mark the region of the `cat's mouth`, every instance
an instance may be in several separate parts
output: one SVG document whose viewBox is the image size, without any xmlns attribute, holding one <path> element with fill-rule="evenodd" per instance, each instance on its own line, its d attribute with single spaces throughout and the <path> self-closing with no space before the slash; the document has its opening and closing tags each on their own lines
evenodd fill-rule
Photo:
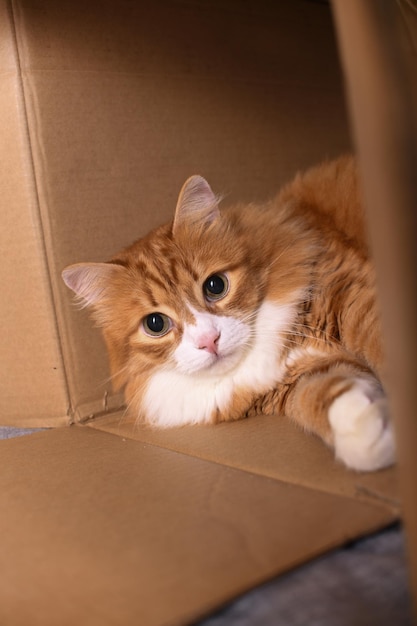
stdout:
<svg viewBox="0 0 417 626">
<path fill-rule="evenodd" d="M 217 353 L 208 355 L 209 358 L 205 360 L 204 364 L 202 363 L 200 368 L 194 373 L 215 376 L 223 375 L 231 373 L 241 362 L 243 360 L 245 351 L 241 349 L 235 349 L 228 351 L 218 351 Z"/>
<path fill-rule="evenodd" d="M 190 361 L 186 364 L 176 362 L 176 369 L 182 373 L 191 377 L 214 377 L 223 376 L 232 373 L 241 362 L 243 358 L 243 350 L 234 349 L 236 350 L 225 352 L 219 351 L 216 353 L 197 354 L 197 358 L 193 361 Z"/>
</svg>

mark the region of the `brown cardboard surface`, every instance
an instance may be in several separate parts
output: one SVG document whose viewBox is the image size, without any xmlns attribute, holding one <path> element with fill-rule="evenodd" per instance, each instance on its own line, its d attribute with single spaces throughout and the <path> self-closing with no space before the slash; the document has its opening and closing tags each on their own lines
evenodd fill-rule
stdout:
<svg viewBox="0 0 417 626">
<path fill-rule="evenodd" d="M 78 426 L 73 426 L 2 443 L 0 462 L 0 622 L 9 626 L 71 626 L 78 624 L 105 626 L 145 624 L 149 626 L 184 624 L 198 617 L 253 585 L 360 534 L 372 531 L 390 522 L 394 516 L 388 509 L 284 483 L 139 442 Z"/>
<path fill-rule="evenodd" d="M 400 507 L 396 469 L 392 468 L 372 473 L 359 473 L 348 470 L 334 460 L 334 454 L 317 438 L 307 434 L 288 420 L 279 416 L 261 416 L 237 422 L 214 425 L 158 430 L 135 425 L 122 414 L 105 417 L 88 423 L 91 427 L 196 457 L 243 470 L 255 475 L 273 478 L 290 484 L 303 486 L 315 490 L 373 503 L 398 514 Z"/>
<path fill-rule="evenodd" d="M 0 281 L 0 322 L 2 330 L 0 353 L 0 424 L 38 426 L 67 422 L 68 397 L 64 374 L 64 368 L 58 340 L 54 307 L 51 296 L 42 229 L 37 198 L 30 143 L 27 132 L 26 115 L 13 26 L 8 9 L 9 3 L 0 2 L 0 147 L 2 154 L 0 173 L 0 208 L 1 216 L 0 239 L 1 262 Z"/>
<path fill-rule="evenodd" d="M 298 169 L 349 149 L 350 144 L 333 29 L 329 7 L 318 3 L 295 1 L 251 0 L 247 2 L 220 0 L 137 2 L 104 0 L 59 0 L 16 0 L 10 4 L 2 0 L 9 8 L 10 28 L 14 29 L 25 115 L 21 122 L 29 136 L 34 179 L 34 196 L 39 208 L 46 253 L 45 280 L 51 281 L 59 334 L 59 348 L 63 353 L 71 416 L 77 420 L 121 405 L 112 396 L 104 344 L 85 313 L 76 309 L 59 273 L 70 262 L 106 259 L 157 224 L 171 218 L 179 188 L 192 173 L 202 173 L 217 192 L 226 194 L 229 201 L 269 197 Z M 38 393 L 46 396 L 52 386 L 37 380 Z M 6 359 L 11 360 L 14 354 L 7 350 Z M 13 377 L 6 384 L 13 389 Z"/>
<path fill-rule="evenodd" d="M 416 218 L 417 188 L 417 24 L 415 5 L 406 1 L 370 3 L 353 0 L 349 3 L 338 0 L 334 4 L 342 55 L 346 73 L 349 101 L 363 178 L 371 241 L 375 257 L 381 302 L 382 320 L 386 336 L 387 369 L 386 384 L 389 393 L 396 432 L 399 457 L 399 476 L 409 548 L 410 573 L 417 617 L 417 423 L 416 415 L 417 397 L 416 370 L 417 336 L 416 326 L 417 312 L 417 222 Z"/>
</svg>

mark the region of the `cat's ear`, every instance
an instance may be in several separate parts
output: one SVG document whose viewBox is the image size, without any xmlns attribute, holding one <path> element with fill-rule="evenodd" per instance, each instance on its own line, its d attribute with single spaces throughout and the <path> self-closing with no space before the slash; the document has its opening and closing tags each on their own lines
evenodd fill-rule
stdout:
<svg viewBox="0 0 417 626">
<path fill-rule="evenodd" d="M 209 225 L 220 216 L 218 206 L 220 199 L 213 192 L 206 180 L 202 176 L 194 175 L 187 180 L 183 186 L 179 195 L 176 207 L 173 228 L 174 235 L 178 228 L 183 225 L 191 226 L 196 225 Z"/>
<path fill-rule="evenodd" d="M 124 267 L 113 263 L 79 263 L 66 267 L 62 273 L 62 277 L 67 286 L 73 290 L 84 306 L 96 305 L 105 297 L 111 283 L 115 279 L 120 276 L 126 271 Z"/>
</svg>

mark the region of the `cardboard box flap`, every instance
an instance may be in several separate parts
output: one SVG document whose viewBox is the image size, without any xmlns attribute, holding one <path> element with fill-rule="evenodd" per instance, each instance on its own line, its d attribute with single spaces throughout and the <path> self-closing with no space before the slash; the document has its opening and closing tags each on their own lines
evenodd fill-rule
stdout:
<svg viewBox="0 0 417 626">
<path fill-rule="evenodd" d="M 212 426 L 191 426 L 161 430 L 137 426 L 122 413 L 114 416 L 104 417 L 87 423 L 91 427 L 150 444 L 245 471 L 260 476 L 268 477 L 290 484 L 363 501 L 371 502 L 393 512 L 399 512 L 400 506 L 397 482 L 397 469 L 393 468 L 371 473 L 361 473 L 348 470 L 334 460 L 334 454 L 318 438 L 304 432 L 285 417 L 275 416 L 259 416 L 231 423 L 225 423 Z"/>
<path fill-rule="evenodd" d="M 83 427 L 71 427 L 3 442 L 0 463 L 0 577 L 0 622 L 9 626 L 72 626 L 77 623 L 92 626 L 135 625 L 164 626 L 188 623 L 202 616 L 250 587 L 361 534 L 370 532 L 392 521 L 394 515 L 381 507 L 288 484 L 146 444 Z"/>
<path fill-rule="evenodd" d="M 334 9 L 341 53 L 345 69 L 347 93 L 363 182 L 363 189 L 378 280 L 382 327 L 385 333 L 386 375 L 385 386 L 388 392 L 392 418 L 395 425 L 403 512 L 408 544 L 410 581 L 413 592 L 415 614 L 417 618 L 417 422 L 416 417 L 417 395 L 416 371 L 417 335 L 417 222 L 416 217 L 417 195 L 417 24 L 415 3 L 404 0 L 393 2 L 371 2 L 334 0 Z"/>
<path fill-rule="evenodd" d="M 1 216 L 0 239 L 1 260 L 0 283 L 1 300 L 0 321 L 2 331 L 0 357 L 0 411 L 2 424 L 34 426 L 68 423 L 68 395 L 64 365 L 60 348 L 49 274 L 42 222 L 39 210 L 31 143 L 29 139 L 21 71 L 10 2 L 0 2 L 0 144 L 2 151 L 2 164 L 0 170 L 0 212 Z"/>
</svg>

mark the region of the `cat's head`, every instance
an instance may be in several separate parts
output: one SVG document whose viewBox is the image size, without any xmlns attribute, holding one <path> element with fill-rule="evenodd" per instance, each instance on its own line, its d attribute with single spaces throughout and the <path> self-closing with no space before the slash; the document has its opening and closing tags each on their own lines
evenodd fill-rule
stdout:
<svg viewBox="0 0 417 626">
<path fill-rule="evenodd" d="M 63 272 L 64 281 L 74 291 L 85 306 L 92 307 L 95 319 L 103 329 L 109 350 L 111 363 L 116 382 L 121 387 L 132 374 L 147 374 L 156 367 L 172 367 L 185 374 L 221 375 L 235 368 L 251 346 L 254 314 L 263 297 L 265 289 L 265 275 L 251 255 L 250 234 L 240 231 L 239 225 L 221 215 L 217 198 L 206 181 L 201 176 L 194 176 L 186 181 L 179 196 L 173 222 L 158 228 L 122 252 L 108 263 L 81 263 L 67 267 Z"/>
</svg>

